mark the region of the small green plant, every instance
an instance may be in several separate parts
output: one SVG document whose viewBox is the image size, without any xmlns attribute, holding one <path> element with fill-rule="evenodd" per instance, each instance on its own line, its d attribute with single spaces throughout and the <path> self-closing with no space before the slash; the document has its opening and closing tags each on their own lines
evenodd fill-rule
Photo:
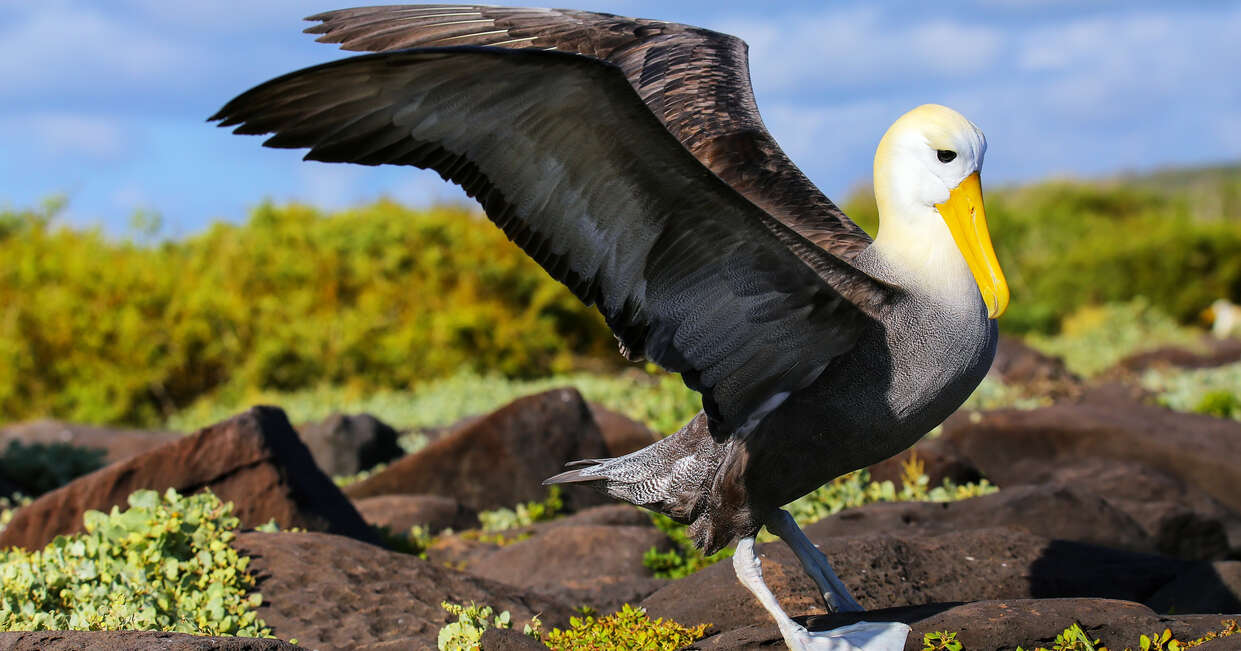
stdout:
<svg viewBox="0 0 1241 651">
<path fill-rule="evenodd" d="M 249 561 L 230 546 L 239 523 L 229 503 L 222 503 L 209 491 L 185 498 L 170 488 L 163 496 L 149 489 L 131 494 L 127 511 L 114 507 L 109 514 L 91 510 L 84 515 L 85 533 L 58 537 L 41 550 L 31 552 L 17 548 L 0 551 L 0 630 L 163 630 L 199 634 L 270 637 L 270 631 L 254 612 L 263 600 L 259 593 L 248 593 L 255 581 L 246 571 Z"/>
<path fill-rule="evenodd" d="M 477 651 L 482 635 L 487 628 L 510 629 L 512 625 L 510 612 L 504 611 L 495 616 L 492 607 L 471 602 L 467 605 L 461 605 L 443 601 L 440 606 L 458 619 L 448 624 L 440 630 L 437 641 L 439 651 Z M 539 618 L 536 614 L 525 627 L 523 633 L 538 640 L 543 630 Z"/>
<path fill-rule="evenodd" d="M 5 497 L 0 497 L 0 531 L 4 530 L 12 520 L 16 510 L 31 503 L 33 499 L 20 493 Z"/>
<path fill-rule="evenodd" d="M 1150 636 L 1144 634 L 1139 636 L 1139 648 L 1143 651 L 1180 651 L 1185 647 L 1183 643 L 1172 638 L 1171 629 L 1165 628 L 1161 634 L 1157 634 Z"/>
<path fill-rule="evenodd" d="M 1232 418 L 1241 416 L 1241 397 L 1231 391 L 1223 389 L 1206 392 L 1194 408 L 1195 412 L 1223 418 Z"/>
<path fill-rule="evenodd" d="M 420 525 L 414 525 L 405 535 L 394 534 L 386 527 L 379 526 L 374 527 L 385 547 L 394 551 L 414 555 L 424 559 L 427 558 L 427 550 L 436 539 L 427 527 Z"/>
<path fill-rule="evenodd" d="M 963 651 L 963 645 L 957 639 L 957 633 L 945 631 L 925 633 L 923 637 L 923 649 L 920 651 Z"/>
<path fill-rule="evenodd" d="M 0 474 L 21 487 L 30 495 L 37 496 L 60 487 L 81 476 L 103 467 L 106 450 L 76 446 L 65 443 L 27 443 L 17 440 L 10 440 L 6 449 L 0 457 Z"/>
<path fill-rule="evenodd" d="M 514 509 L 504 508 L 479 513 L 478 517 L 484 531 L 489 532 L 503 531 L 554 519 L 563 508 L 560 486 L 553 485 L 549 487 L 547 496 L 543 501 L 518 504 Z"/>
<path fill-rule="evenodd" d="M 703 624 L 693 627 L 685 627 L 675 622 L 658 619 L 650 620 L 644 609 L 625 604 L 622 609 L 606 617 L 598 618 L 591 616 L 570 618 L 570 628 L 566 630 L 554 629 L 543 636 L 543 642 L 556 651 L 595 651 L 603 649 L 621 651 L 674 651 L 703 637 L 709 625 Z"/>
</svg>

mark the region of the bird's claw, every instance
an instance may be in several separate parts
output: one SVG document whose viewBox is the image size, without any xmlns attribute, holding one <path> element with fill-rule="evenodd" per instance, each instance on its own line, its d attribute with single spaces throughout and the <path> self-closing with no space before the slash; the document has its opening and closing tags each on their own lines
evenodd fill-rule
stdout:
<svg viewBox="0 0 1241 651">
<path fill-rule="evenodd" d="M 851 625 L 827 631 L 810 632 L 803 626 L 794 624 L 781 632 L 790 651 L 903 651 L 910 629 L 908 625 L 898 622 L 858 622 Z"/>
</svg>

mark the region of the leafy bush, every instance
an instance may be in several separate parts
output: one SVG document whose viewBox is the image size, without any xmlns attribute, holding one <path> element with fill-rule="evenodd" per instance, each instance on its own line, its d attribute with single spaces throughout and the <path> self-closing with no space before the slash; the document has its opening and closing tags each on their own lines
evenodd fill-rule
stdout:
<svg viewBox="0 0 1241 651">
<path fill-rule="evenodd" d="M 440 651 L 474 651 L 479 649 L 480 638 L 487 628 L 511 629 L 511 615 L 507 610 L 495 615 L 491 606 L 478 605 L 473 602 L 466 606 L 446 602 L 442 602 L 440 606 L 456 617 L 456 621 L 448 624 L 440 630 L 437 640 L 437 646 Z M 526 634 L 537 637 L 538 619 L 536 615 L 534 621 L 526 626 Z"/>
<path fill-rule="evenodd" d="M 0 630 L 161 630 L 217 635 L 270 636 L 270 631 L 253 610 L 263 602 L 259 593 L 246 594 L 255 581 L 245 572 L 249 561 L 230 547 L 239 522 L 229 505 L 207 492 L 185 498 L 171 489 L 162 496 L 153 491 L 137 491 L 129 497 L 127 511 L 114 507 L 109 514 L 89 510 L 84 517 L 85 533 L 58 537 L 43 549 L 31 552 L 16 548 L 0 551 L 0 577 L 3 593 L 0 603 Z"/>
<path fill-rule="evenodd" d="M 21 487 L 28 494 L 36 496 L 55 489 L 81 476 L 103 467 L 106 450 L 82 447 L 64 443 L 34 443 L 28 444 L 18 440 L 11 440 L 0 458 L 0 474 Z"/>
<path fill-rule="evenodd" d="M 1176 321 L 1144 299 L 1139 298 L 1129 302 L 1084 307 L 1064 318 L 1061 332 L 1052 336 L 1033 334 L 1026 338 L 1027 343 L 1047 354 L 1062 357 L 1070 370 L 1084 376 L 1091 376 L 1107 369 L 1129 355 L 1163 346 L 1173 345 L 1194 348 L 1200 345 L 1201 332 L 1177 325 Z"/>
<path fill-rule="evenodd" d="M 251 390 L 293 391 L 323 384 L 375 388 L 401 388 L 464 368 L 526 378 L 570 370 L 580 355 L 619 365 L 614 341 L 597 314 L 583 306 L 477 214 L 456 207 L 414 211 L 384 201 L 328 216 L 303 206 L 259 206 L 244 225 L 217 224 L 201 235 L 152 245 L 113 241 L 97 231 L 53 227 L 54 214 L 7 214 L 0 222 L 0 303 L 6 310 L 0 322 L 0 420 L 49 415 L 82 422 L 154 424 L 206 394 L 242 395 Z"/>
<path fill-rule="evenodd" d="M 654 546 L 645 552 L 643 560 L 645 566 L 653 571 L 655 577 L 673 579 L 682 578 L 724 559 L 732 557 L 735 551 L 733 547 L 727 547 L 709 556 L 697 548 L 687 535 L 687 526 L 680 524 L 661 514 L 650 513 L 653 523 L 673 541 L 674 549 L 662 553 Z"/>
<path fill-rule="evenodd" d="M 385 390 L 370 392 L 348 387 L 322 387 L 293 393 L 257 392 L 240 399 L 209 398 L 171 416 L 166 427 L 181 431 L 191 431 L 226 418 L 253 404 L 281 404 L 294 423 L 322 420 L 335 411 L 366 412 L 400 429 L 447 426 L 470 416 L 488 412 L 520 397 L 564 386 L 575 386 L 585 398 L 642 421 L 656 431 L 670 434 L 693 417 L 701 407 L 701 397 L 685 386 L 677 375 L 632 370 L 606 375 L 582 373 L 556 375 L 535 380 L 508 379 L 498 375 L 483 375 L 466 370 L 443 378 L 416 383 L 410 391 Z M 408 452 L 419 446 L 407 436 L 401 442 Z"/>
<path fill-rule="evenodd" d="M 549 486 L 547 498 L 540 502 L 530 502 L 519 504 L 513 509 L 504 508 L 488 511 L 479 512 L 478 517 L 484 531 L 491 532 L 503 531 L 554 519 L 563 508 L 560 486 Z"/>
<path fill-rule="evenodd" d="M 625 603 L 621 610 L 601 618 L 590 616 L 570 618 L 570 628 L 566 630 L 554 629 L 543 636 L 544 644 L 557 651 L 594 651 L 604 649 L 623 651 L 674 651 L 702 638 L 709 625 L 703 624 L 690 628 L 661 618 L 650 620 L 643 608 L 635 608 Z"/>
<path fill-rule="evenodd" d="M 1241 362 L 1214 368 L 1198 369 L 1152 369 L 1146 372 L 1141 379 L 1142 386 L 1157 396 L 1159 402 L 1168 407 L 1180 411 L 1194 411 L 1221 417 L 1241 420 Z"/>
</svg>

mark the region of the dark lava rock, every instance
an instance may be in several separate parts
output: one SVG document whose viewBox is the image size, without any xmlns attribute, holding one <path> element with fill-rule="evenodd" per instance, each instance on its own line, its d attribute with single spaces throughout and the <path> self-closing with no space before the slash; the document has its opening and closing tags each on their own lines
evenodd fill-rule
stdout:
<svg viewBox="0 0 1241 651">
<path fill-rule="evenodd" d="M 1083 384 L 1081 378 L 1069 370 L 1062 359 L 1045 354 L 1027 345 L 1018 338 L 1000 336 L 996 354 L 989 373 L 1007 385 L 1022 387 L 1028 395 L 1046 396 L 1056 400 L 1079 395 Z"/>
<path fill-rule="evenodd" d="M 18 546 L 36 550 L 52 540 L 55 536 L 80 531 L 85 510 L 108 510 L 115 505 L 125 505 L 128 495 L 139 489 L 165 490 L 170 487 L 186 494 L 209 488 L 223 501 L 232 501 L 243 527 L 255 527 L 273 519 L 283 528 L 299 528 L 338 533 L 370 541 L 376 537 L 342 493 L 317 466 L 280 409 L 272 407 L 256 407 L 240 415 L 140 455 L 93 472 L 43 496 L 15 512 L 12 521 L 0 535 L 0 547 Z"/>
<path fill-rule="evenodd" d="M 635 603 L 664 586 L 668 581 L 654 578 L 643 562 L 643 554 L 653 547 L 663 551 L 671 550 L 671 541 L 660 531 L 652 527 L 579 525 L 548 528 L 531 538 L 500 547 L 491 553 L 468 564 L 465 570 L 472 574 L 556 596 L 560 601 L 576 604 L 587 604 L 604 613 L 611 612 L 625 603 Z"/>
<path fill-rule="evenodd" d="M 622 456 L 662 440 L 663 436 L 649 428 L 644 424 L 596 403 L 590 403 L 589 406 L 593 416 L 602 434 L 607 452 L 607 456 L 612 457 Z"/>
<path fill-rule="evenodd" d="M 554 390 L 519 399 L 482 418 L 471 421 L 451 434 L 392 464 L 385 470 L 346 488 L 347 494 L 356 499 L 387 494 L 433 494 L 451 497 L 476 510 L 488 510 L 546 498 L 546 488 L 541 484 L 543 480 L 562 471 L 566 462 L 586 458 L 598 458 L 608 455 L 602 436 L 586 403 L 574 388 Z M 605 503 L 608 499 L 584 486 L 569 486 L 561 493 L 569 510 Z"/>
<path fill-rule="evenodd" d="M 946 422 L 943 436 L 949 440 L 989 479 L 1001 487 L 1021 484 L 1040 483 L 1053 479 L 1059 467 L 1093 457 L 1111 460 L 1135 462 L 1164 473 L 1202 491 L 1233 511 L 1241 511 L 1241 463 L 1241 422 L 1178 412 L 1137 403 L 1112 402 L 1108 403 L 1085 402 L 1078 404 L 1061 404 L 1034 410 L 1007 410 L 955 415 Z"/>
<path fill-rule="evenodd" d="M 280 640 L 233 637 L 216 637 L 157 631 L 38 631 L 34 632 L 0 632 L 0 651 L 125 651 L 138 650 L 165 651 L 291 651 L 304 648 Z"/>
<path fill-rule="evenodd" d="M 181 433 L 162 431 L 150 431 L 74 424 L 49 420 L 40 420 L 0 427 L 0 449 L 6 448 L 10 441 L 16 440 L 28 444 L 53 444 L 58 443 L 93 449 L 104 450 L 104 463 L 114 463 L 151 450 L 184 437 Z"/>
<path fill-rule="evenodd" d="M 1051 540 L 1015 529 L 993 527 L 934 536 L 898 537 L 883 535 L 811 539 L 823 549 L 836 571 L 862 605 L 869 609 L 933 603 L 1004 599 L 1071 597 L 1099 597 L 1142 602 L 1190 566 L 1188 562 L 1074 542 Z M 668 617 L 687 625 L 726 621 L 729 629 L 751 624 L 766 626 L 769 619 L 755 599 L 738 583 L 730 563 L 724 562 L 672 583 L 642 602 L 653 617 Z M 763 575 L 775 595 L 791 615 L 822 612 L 821 597 L 793 555 L 781 541 L 757 546 L 763 557 Z"/>
<path fill-rule="evenodd" d="M 946 440 L 942 437 L 925 438 L 910 449 L 869 467 L 870 478 L 874 481 L 891 481 L 899 488 L 905 466 L 914 455 L 922 464 L 924 472 L 928 477 L 931 486 L 941 486 L 946 478 L 958 484 L 980 481 L 982 474 L 956 448 L 952 442 Z"/>
<path fill-rule="evenodd" d="M 301 437 L 306 444 L 319 467 L 332 476 L 351 475 L 403 456 L 404 452 L 397 442 L 399 434 L 395 429 L 369 414 L 346 415 L 335 414 L 320 423 L 305 424 L 298 427 Z"/>
<path fill-rule="evenodd" d="M 1197 565 L 1187 569 L 1185 573 L 1156 592 L 1146 603 L 1157 612 L 1241 614 L 1241 561 L 1222 561 L 1206 565 Z"/>
<path fill-rule="evenodd" d="M 955 502 L 939 503 L 919 502 L 879 503 L 846 510 L 807 526 L 807 534 L 815 540 L 834 537 L 883 533 L 908 538 L 999 526 L 1022 529 L 1047 538 L 1083 542 L 1121 549 L 1151 553 L 1156 552 L 1154 541 L 1131 516 L 1094 493 L 1074 486 L 1056 485 L 1034 485 L 1008 488 L 993 494 Z"/>
<path fill-rule="evenodd" d="M 485 630 L 480 640 L 480 647 L 482 651 L 540 651 L 549 649 L 546 645 L 514 629 L 489 628 Z"/>
<path fill-rule="evenodd" d="M 458 531 L 479 527 L 477 513 L 452 498 L 434 495 L 382 495 L 354 501 L 354 505 L 365 520 L 372 525 L 386 527 L 391 533 L 403 533 L 418 525 L 426 527 L 433 534 L 448 528 Z"/>
<path fill-rule="evenodd" d="M 249 568 L 265 601 L 257 612 L 280 638 L 295 638 L 306 647 L 326 651 L 334 649 L 435 649 L 439 629 L 454 618 L 440 607 L 441 602 L 488 604 L 498 612 L 508 609 L 518 630 L 537 613 L 547 626 L 565 626 L 572 612 L 569 606 L 519 588 L 452 570 L 409 555 L 386 551 L 345 537 L 314 533 L 246 533 L 240 534 L 233 546 L 252 559 Z"/>
<path fill-rule="evenodd" d="M 1137 648 L 1139 636 L 1170 630 L 1175 638 L 1187 641 L 1224 628 L 1219 617 L 1198 615 L 1160 616 L 1141 604 L 1121 600 L 1080 599 L 993 600 L 964 604 L 949 603 L 887 609 L 864 613 L 813 616 L 801 620 L 811 631 L 830 630 L 860 621 L 903 621 L 913 628 L 907 640 L 905 651 L 920 651 L 924 634 L 939 631 L 957 632 L 959 640 L 968 651 L 1010 651 L 1020 645 L 1027 649 L 1052 646 L 1056 636 L 1076 621 L 1091 638 L 1113 649 Z M 773 624 L 744 627 L 702 640 L 689 648 L 716 651 L 783 647 L 779 632 Z M 1241 645 L 1228 638 L 1198 647 L 1204 649 L 1236 649 Z"/>
</svg>

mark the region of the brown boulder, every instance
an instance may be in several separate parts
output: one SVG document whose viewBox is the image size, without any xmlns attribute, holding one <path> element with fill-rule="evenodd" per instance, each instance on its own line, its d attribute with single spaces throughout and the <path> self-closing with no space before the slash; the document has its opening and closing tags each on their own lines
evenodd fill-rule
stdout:
<svg viewBox="0 0 1241 651">
<path fill-rule="evenodd" d="M 36 631 L 32 632 L 0 632 L 0 651 L 126 651 L 139 649 L 154 651 L 293 651 L 304 648 L 276 639 L 266 639 L 231 637 L 217 637 L 158 631 Z"/>
<path fill-rule="evenodd" d="M 352 475 L 403 456 L 404 451 L 398 444 L 398 431 L 369 414 L 333 414 L 322 422 L 305 424 L 298 427 L 299 433 L 319 467 L 326 473 L 333 476 L 343 476 Z"/>
<path fill-rule="evenodd" d="M 368 524 L 387 528 L 391 533 L 405 533 L 415 526 L 424 526 L 433 534 L 445 529 L 462 530 L 474 528 L 479 525 L 477 513 L 451 498 L 434 495 L 383 495 L 355 500 L 354 505 Z"/>
<path fill-rule="evenodd" d="M 1156 553 L 1154 541 L 1132 517 L 1094 493 L 1071 485 L 1038 485 L 1011 487 L 990 495 L 948 503 L 915 502 L 879 503 L 846 510 L 807 526 L 807 534 L 816 540 L 836 537 L 883 533 L 905 538 L 923 537 L 973 529 L 1000 527 L 1022 529 L 1047 538 L 1082 542 L 1146 553 Z"/>
<path fill-rule="evenodd" d="M 561 601 L 576 604 L 585 603 L 604 613 L 613 611 L 625 603 L 636 603 L 668 582 L 655 578 L 643 562 L 644 553 L 653 547 L 665 551 L 671 548 L 671 541 L 655 527 L 579 525 L 548 528 L 531 538 L 500 547 L 491 553 L 470 563 L 467 568 L 468 573 L 556 596 Z"/>
<path fill-rule="evenodd" d="M 1090 457 L 1134 462 L 1164 473 L 1206 493 L 1233 511 L 1241 511 L 1241 464 L 1235 463 L 1241 456 L 1241 422 L 1176 412 L 1138 403 L 1113 402 L 1105 404 L 1086 402 L 1079 404 L 1061 404 L 1034 410 L 1001 410 L 969 415 L 957 414 L 948 420 L 943 433 L 982 474 L 1001 487 L 1050 481 L 1060 467 Z"/>
<path fill-rule="evenodd" d="M 605 457 L 607 453 L 602 436 L 586 403 L 574 388 L 554 390 L 519 399 L 482 418 L 474 420 L 416 453 L 400 459 L 381 472 L 346 488 L 346 493 L 355 499 L 388 494 L 433 494 L 451 497 L 476 510 L 488 510 L 546 498 L 544 479 L 562 471 L 567 462 L 579 459 Z M 567 508 L 574 509 L 606 502 L 605 498 L 588 487 L 566 487 L 562 494 Z"/>
<path fill-rule="evenodd" d="M 282 528 L 297 527 L 310 530 L 327 531 L 371 541 L 377 538 L 340 491 L 317 467 L 280 408 L 258 406 L 240 415 L 140 455 L 96 471 L 47 494 L 16 511 L 10 524 L 0 535 L 0 547 L 40 548 L 58 535 L 80 531 L 85 510 L 108 510 L 113 506 L 124 505 L 130 493 L 142 489 L 165 490 L 170 487 L 187 494 L 210 488 L 223 501 L 232 501 L 243 527 L 255 527 L 274 519 Z"/>
<path fill-rule="evenodd" d="M 1221 339 L 1205 336 L 1201 339 L 1198 351 L 1178 346 L 1166 346 L 1126 356 L 1104 375 L 1137 374 L 1153 368 L 1177 368 L 1194 369 L 1218 367 L 1241 361 L 1241 339 L 1228 338 Z"/>
<path fill-rule="evenodd" d="M 991 600 L 965 604 L 941 604 L 887 609 L 873 612 L 805 617 L 804 623 L 811 630 L 829 630 L 860 621 L 903 621 L 913 629 L 906 642 L 906 651 L 921 651 L 924 634 L 942 631 L 956 632 L 958 641 L 969 651 L 1010 651 L 1020 645 L 1027 649 L 1052 647 L 1056 636 L 1076 621 L 1090 637 L 1113 649 L 1137 648 L 1139 637 L 1169 629 L 1178 640 L 1187 641 L 1224 628 L 1219 617 L 1196 615 L 1160 616 L 1141 604 L 1121 600 L 1077 599 Z M 780 647 L 781 639 L 776 626 L 768 624 L 743 628 L 702 640 L 690 648 L 715 651 Z M 1238 646 L 1218 646 L 1222 650 Z"/>
<path fill-rule="evenodd" d="M 855 598 L 868 609 L 921 604 L 983 600 L 1066 597 L 1096 597 L 1143 601 L 1189 566 L 1185 561 L 1044 538 L 1016 529 L 994 528 L 973 530 L 934 536 L 899 537 L 880 535 L 840 538 L 815 538 Z M 731 628 L 752 624 L 766 626 L 767 614 L 735 578 L 731 564 L 724 561 L 670 584 L 642 602 L 653 617 L 668 617 L 687 625 L 726 620 Z M 815 587 L 783 542 L 759 544 L 765 581 L 791 615 L 822 612 L 822 604 Z"/>
<path fill-rule="evenodd" d="M 608 457 L 618 457 L 630 453 L 662 440 L 663 436 L 641 423 L 622 414 L 595 403 L 590 403 L 589 407 L 603 437 Z"/>
<path fill-rule="evenodd" d="M 1158 612 L 1241 614 L 1241 561 L 1223 561 L 1210 564 L 1196 565 L 1187 569 L 1185 573 L 1163 587 L 1146 601 L 1147 605 Z"/>
<path fill-rule="evenodd" d="M 162 431 L 152 431 L 74 424 L 48 420 L 40 420 L 0 427 L 0 449 L 7 447 L 10 441 L 16 440 L 28 444 L 49 444 L 60 443 L 79 447 L 103 450 L 105 463 L 114 463 L 154 449 L 184 437 L 181 433 Z"/>
<path fill-rule="evenodd" d="M 518 630 L 537 613 L 547 626 L 565 626 L 572 612 L 569 606 L 515 587 L 452 570 L 412 556 L 384 550 L 344 537 L 315 533 L 248 533 L 239 534 L 234 547 L 252 559 L 249 568 L 265 601 L 257 613 L 281 639 L 296 638 L 300 644 L 323 651 L 335 649 L 434 649 L 439 629 L 453 619 L 440 605 L 442 601 L 486 604 L 498 611 L 509 610 Z"/>
</svg>

